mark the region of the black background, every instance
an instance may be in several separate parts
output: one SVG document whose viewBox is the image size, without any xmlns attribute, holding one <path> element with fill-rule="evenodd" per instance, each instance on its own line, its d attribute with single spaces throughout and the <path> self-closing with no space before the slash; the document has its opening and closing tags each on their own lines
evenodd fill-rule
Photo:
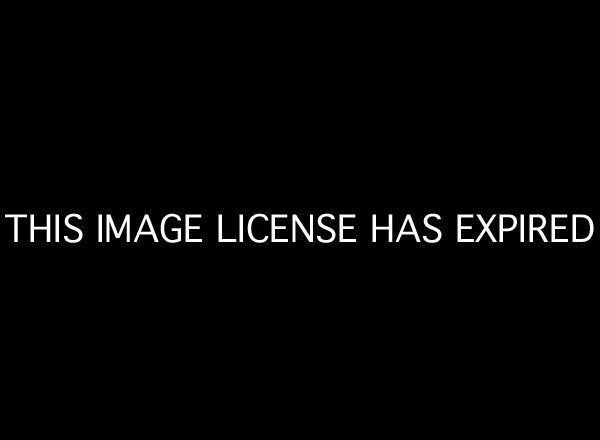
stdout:
<svg viewBox="0 0 600 440">
<path fill-rule="evenodd" d="M 597 219 L 593 154 L 597 94 L 591 30 L 580 17 L 549 20 L 539 15 L 451 11 L 310 14 L 237 10 L 218 15 L 211 11 L 153 15 L 120 13 L 100 20 L 99 12 L 63 22 L 29 12 L 7 34 L 3 63 L 3 109 L 2 212 L 42 213 L 151 212 L 201 213 L 209 218 L 219 212 L 355 212 L 361 214 L 361 244 L 318 247 L 271 246 L 259 248 L 178 247 L 14 246 L 3 240 L 3 324 L 11 413 L 22 416 L 37 408 L 53 426 L 82 420 L 88 426 L 108 427 L 114 421 L 133 420 L 135 426 L 174 430 L 187 421 L 203 426 L 207 419 L 226 429 L 273 428 L 281 422 L 288 433 L 328 420 L 331 430 L 401 428 L 407 419 L 427 430 L 473 428 L 481 421 L 488 430 L 511 429 L 515 422 L 532 421 L 531 427 L 573 428 L 573 413 L 582 421 L 588 412 L 585 398 L 593 392 L 593 342 L 597 335 L 594 275 L 597 241 L 586 245 L 518 246 L 461 246 L 455 243 L 453 219 L 457 213 L 585 213 Z M 447 222 L 444 241 L 438 246 L 371 247 L 365 221 L 373 213 L 440 213 Z"/>
</svg>

